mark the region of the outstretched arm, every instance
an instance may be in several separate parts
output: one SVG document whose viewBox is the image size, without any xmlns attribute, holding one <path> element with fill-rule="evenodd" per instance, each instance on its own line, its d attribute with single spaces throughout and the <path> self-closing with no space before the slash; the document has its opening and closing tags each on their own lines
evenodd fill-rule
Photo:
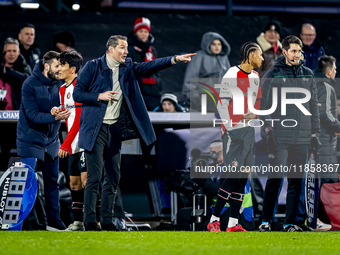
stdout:
<svg viewBox="0 0 340 255">
<path fill-rule="evenodd" d="M 172 57 L 168 57 L 156 59 L 152 61 L 141 63 L 134 63 L 133 66 L 134 72 L 136 76 L 147 76 L 155 74 L 156 72 L 167 68 L 172 66 L 178 62 L 180 62 L 187 63 L 191 61 L 191 56 L 193 56 L 197 54 L 195 53 L 190 53 L 192 54 L 177 55 Z"/>
</svg>

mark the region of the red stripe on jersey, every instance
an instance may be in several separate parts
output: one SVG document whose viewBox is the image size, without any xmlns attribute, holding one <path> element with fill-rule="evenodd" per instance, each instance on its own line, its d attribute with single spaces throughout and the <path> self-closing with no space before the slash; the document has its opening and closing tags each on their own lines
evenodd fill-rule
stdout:
<svg viewBox="0 0 340 255">
<path fill-rule="evenodd" d="M 79 131 L 80 123 L 81 107 L 77 107 L 75 106 L 80 106 L 83 104 L 75 102 L 74 101 L 75 111 L 74 120 L 72 126 L 69 130 L 68 119 L 65 120 L 67 128 L 67 135 L 61 147 L 62 150 L 68 151 L 69 155 L 71 155 L 74 153 L 72 149 L 72 144 L 74 141 Z M 62 92 L 62 87 L 63 89 L 63 95 L 62 100 L 64 100 L 65 96 L 66 86 L 62 86 L 60 89 L 61 94 Z M 76 87 L 75 86 L 77 80 L 76 78 L 70 86 Z"/>
</svg>

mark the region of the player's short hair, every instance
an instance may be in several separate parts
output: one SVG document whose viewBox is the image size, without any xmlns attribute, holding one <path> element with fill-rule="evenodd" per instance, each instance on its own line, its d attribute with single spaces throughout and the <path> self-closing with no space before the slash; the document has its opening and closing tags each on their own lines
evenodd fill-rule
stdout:
<svg viewBox="0 0 340 255">
<path fill-rule="evenodd" d="M 127 37 L 126 36 L 118 35 L 115 35 L 111 36 L 108 40 L 106 44 L 106 52 L 110 51 L 109 50 L 109 48 L 111 45 L 114 49 L 118 44 L 119 42 L 119 38 L 121 40 L 127 41 Z"/>
<path fill-rule="evenodd" d="M 82 67 L 83 63 L 83 59 L 80 53 L 79 53 L 75 51 L 65 51 L 61 52 L 59 57 L 61 65 L 68 63 L 70 68 L 73 67 L 77 68 L 76 69 L 75 73 L 78 73 L 79 71 Z"/>
<path fill-rule="evenodd" d="M 334 64 L 336 63 L 336 59 L 332 56 L 329 56 L 325 55 L 318 58 L 318 71 L 322 72 L 324 75 L 330 69 L 332 69 Z"/>
<path fill-rule="evenodd" d="M 340 100 L 340 95 L 338 95 L 337 98 L 337 100 Z"/>
<path fill-rule="evenodd" d="M 26 23 L 20 27 L 19 32 L 20 33 L 23 29 L 29 27 L 27 28 L 31 28 L 35 29 L 35 26 L 33 24 L 29 23 Z"/>
<path fill-rule="evenodd" d="M 282 42 L 282 48 L 286 50 L 287 51 L 289 50 L 290 46 L 290 44 L 298 44 L 301 48 L 302 50 L 303 46 L 302 41 L 297 37 L 293 35 L 288 35 L 290 36 L 285 37 Z"/>
<path fill-rule="evenodd" d="M 19 48 L 19 44 L 18 40 L 11 37 L 10 37 L 6 38 L 6 39 L 4 43 L 4 49 L 6 45 L 10 44 L 14 44 L 18 46 Z"/>
<path fill-rule="evenodd" d="M 249 60 L 249 55 L 250 53 L 255 51 L 259 49 L 260 49 L 260 47 L 257 43 L 253 42 L 247 42 L 243 44 L 240 49 L 240 61 L 241 63 L 246 62 L 250 63 Z"/>
<path fill-rule="evenodd" d="M 53 61 L 53 59 L 55 59 L 59 60 L 60 53 L 59 53 L 55 51 L 48 51 L 43 57 L 43 64 L 47 63 L 47 64 L 51 65 Z"/>
</svg>

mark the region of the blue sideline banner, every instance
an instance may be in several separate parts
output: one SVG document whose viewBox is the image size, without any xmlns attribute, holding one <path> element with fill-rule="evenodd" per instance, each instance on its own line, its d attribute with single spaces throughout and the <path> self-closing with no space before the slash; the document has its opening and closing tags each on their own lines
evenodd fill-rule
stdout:
<svg viewBox="0 0 340 255">
<path fill-rule="evenodd" d="M 16 162 L 4 173 L 0 179 L 0 230 L 21 230 L 24 219 L 26 218 L 32 209 L 37 195 L 37 183 L 36 176 L 31 165 L 34 167 L 36 159 L 35 158 L 21 160 L 25 162 Z"/>
</svg>

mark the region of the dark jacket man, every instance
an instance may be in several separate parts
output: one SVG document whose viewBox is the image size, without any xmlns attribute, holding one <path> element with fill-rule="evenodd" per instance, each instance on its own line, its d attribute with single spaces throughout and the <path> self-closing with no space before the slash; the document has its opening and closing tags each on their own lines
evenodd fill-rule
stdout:
<svg viewBox="0 0 340 255">
<path fill-rule="evenodd" d="M 320 116 L 320 124 L 321 128 L 320 139 L 321 145 L 320 150 L 318 154 L 318 164 L 327 164 L 329 167 L 326 169 L 329 170 L 331 166 L 335 170 L 334 164 L 337 164 L 337 138 L 336 133 L 340 133 L 340 123 L 337 118 L 337 100 L 335 91 L 334 87 L 336 84 L 335 80 L 331 78 L 324 76 L 326 75 L 318 70 L 315 73 L 316 83 L 317 81 L 318 99 L 319 103 L 321 104 L 319 108 Z M 335 181 L 332 182 L 339 182 L 338 173 L 335 171 L 330 172 L 320 172 L 322 178 L 333 178 Z"/>
<path fill-rule="evenodd" d="M 131 31 L 128 36 L 128 41 L 129 47 L 128 45 L 129 56 L 133 62 L 147 62 L 152 60 L 157 59 L 158 55 L 156 49 L 152 46 L 154 42 L 155 38 L 150 33 L 148 40 L 145 42 L 141 41 L 137 36 L 134 31 Z M 160 74 L 156 73 L 150 76 L 137 77 L 141 92 L 148 111 L 151 111 L 158 106 L 161 94 L 160 95 L 160 91 L 162 90 Z"/>
<path fill-rule="evenodd" d="M 171 61 L 171 57 L 167 57 L 149 62 L 141 63 L 135 63 L 128 57 L 124 63 L 119 66 L 119 80 L 125 102 L 121 109 L 120 119 L 119 123 L 122 131 L 122 141 L 135 138 L 139 136 L 144 140 L 147 145 L 153 143 L 156 139 L 146 108 L 138 85 L 137 77 L 140 76 L 150 75 L 158 71 L 172 66 Z M 100 58 L 89 61 L 85 65 L 78 77 L 73 96 L 75 101 L 83 103 L 80 123 L 79 138 L 79 146 L 86 150 L 91 151 L 96 139 L 106 111 L 107 101 L 98 101 L 98 94 L 112 89 L 112 70 L 106 65 L 105 55 Z"/>
<path fill-rule="evenodd" d="M 270 70 L 263 76 L 261 88 L 262 92 L 261 109 L 269 109 L 272 105 L 272 88 L 278 88 L 278 95 L 277 95 L 279 102 L 275 111 L 269 116 L 262 116 L 262 120 L 269 119 L 277 119 L 280 121 L 275 121 L 273 130 L 275 134 L 277 143 L 294 144 L 310 144 L 311 140 L 311 134 L 319 133 L 320 131 L 318 108 L 317 93 L 315 81 L 313 73 L 310 69 L 303 66 L 301 61 L 299 65 L 294 65 L 290 66 L 286 64 L 284 56 L 280 56 L 276 61 L 273 69 Z M 295 88 L 297 87 L 307 89 L 311 94 L 311 98 L 309 102 L 302 104 L 312 115 L 313 117 L 305 115 L 293 104 L 286 104 L 286 115 L 281 115 L 281 89 L 284 88 Z M 297 123 L 297 127 L 283 127 L 280 122 L 286 119 L 294 119 Z M 306 96 L 301 93 L 286 93 L 287 99 L 303 98 Z M 284 125 L 294 125 L 293 121 L 286 121 Z M 268 125 L 272 123 L 267 121 Z"/>
<path fill-rule="evenodd" d="M 11 87 L 11 94 L 13 110 L 19 110 L 21 101 L 21 88 L 24 81 L 32 72 L 31 68 L 27 63 L 22 55 L 19 55 L 12 68 L 5 67 L 5 69 L 2 64 L 1 66 L 0 73 L 0 77 L 4 83 L 8 83 Z"/>
<path fill-rule="evenodd" d="M 317 40 L 315 40 L 310 46 L 304 45 L 303 47 L 305 63 L 305 66 L 311 69 L 312 70 L 316 70 L 318 65 L 318 58 L 325 55 L 325 50 Z"/>
<path fill-rule="evenodd" d="M 60 217 L 59 190 L 58 178 L 59 170 L 59 162 L 58 153 L 60 146 L 59 136 L 60 120 L 68 118 L 70 114 L 68 110 L 62 112 L 54 117 L 50 112 L 53 107 L 59 106 L 60 102 L 59 97 L 59 93 L 60 83 L 57 81 L 60 69 L 59 57 L 59 53 L 51 51 L 45 54 L 43 60 L 36 64 L 32 75 L 25 80 L 22 89 L 22 103 L 20 109 L 17 127 L 17 152 L 20 157 L 38 158 L 37 166 L 39 171 L 42 171 L 43 175 L 45 200 L 46 204 L 45 208 L 48 223 L 45 229 L 50 231 L 63 230 L 66 228 Z"/>
<path fill-rule="evenodd" d="M 36 43 L 34 43 L 30 48 L 26 50 L 22 44 L 20 44 L 20 51 L 21 53 L 24 57 L 26 61 L 30 66 L 33 69 L 36 63 L 38 63 L 41 58 L 41 50 L 39 49 L 39 45 Z"/>
<path fill-rule="evenodd" d="M 54 116 L 51 115 L 50 110 L 55 106 L 60 106 L 59 95 L 59 91 L 60 81 L 53 81 L 42 74 L 42 60 L 35 67 L 31 76 L 23 83 L 22 92 L 22 103 L 19 114 L 19 120 L 17 126 L 17 147 L 18 155 L 25 157 L 35 157 L 41 160 L 44 160 L 45 151 L 53 158 L 57 157 L 60 146 L 59 135 L 60 121 L 56 121 Z"/>
</svg>

